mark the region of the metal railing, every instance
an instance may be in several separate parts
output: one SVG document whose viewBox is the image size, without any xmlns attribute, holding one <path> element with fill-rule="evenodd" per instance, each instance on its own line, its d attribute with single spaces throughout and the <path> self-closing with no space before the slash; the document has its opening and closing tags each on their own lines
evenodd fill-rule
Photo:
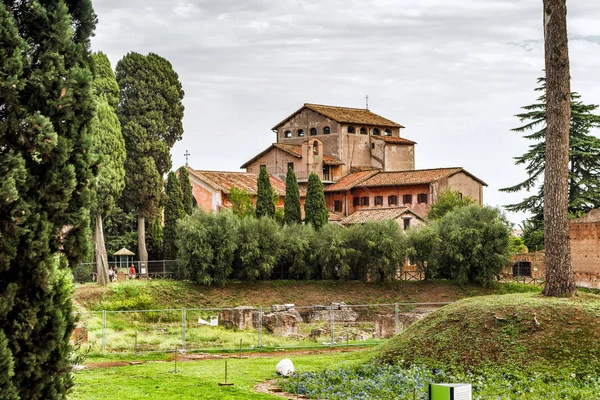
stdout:
<svg viewBox="0 0 600 400">
<path fill-rule="evenodd" d="M 175 272 L 178 260 L 154 260 L 143 263 L 138 260 L 136 261 L 130 261 L 128 264 L 112 261 L 108 263 L 109 268 L 116 267 L 122 279 L 127 279 L 129 267 L 133 264 L 136 270 L 136 277 L 146 278 L 146 274 L 140 273 L 147 269 L 147 277 L 151 279 L 157 279 L 174 278 Z M 97 282 L 96 262 L 90 263 L 81 263 L 73 272 L 75 282 Z"/>
<path fill-rule="evenodd" d="M 279 305 L 268 308 L 258 307 L 158 309 L 153 310 L 101 311 L 75 313 L 79 322 L 78 332 L 84 349 L 91 347 L 91 351 L 115 353 L 170 352 L 175 350 L 191 352 L 212 352 L 238 351 L 349 346 L 372 346 L 400 333 L 408 326 L 448 302 L 436 303 L 406 303 L 347 305 L 343 303 L 332 303 L 326 306 L 307 306 Z"/>
</svg>

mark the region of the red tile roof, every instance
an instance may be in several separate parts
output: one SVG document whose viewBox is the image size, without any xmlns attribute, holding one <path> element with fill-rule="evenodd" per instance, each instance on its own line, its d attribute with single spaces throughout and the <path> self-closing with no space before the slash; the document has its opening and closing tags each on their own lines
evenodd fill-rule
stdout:
<svg viewBox="0 0 600 400">
<path fill-rule="evenodd" d="M 420 220 L 424 219 L 412 211 L 407 207 L 393 207 L 391 208 L 377 208 L 361 209 L 346 217 L 340 222 L 342 225 L 361 224 L 371 222 L 380 222 L 397 219 L 399 217 L 405 214 L 411 214 Z"/>
<path fill-rule="evenodd" d="M 371 136 L 372 139 L 377 139 L 382 140 L 386 143 L 390 144 L 409 145 L 413 145 L 417 143 L 408 139 L 399 137 L 381 136 Z"/>
<path fill-rule="evenodd" d="M 244 190 L 253 195 L 257 195 L 258 175 L 259 174 L 239 172 L 214 171 L 196 170 L 189 167 L 186 167 L 189 173 L 215 189 L 228 194 L 231 188 L 234 187 Z M 274 176 L 270 176 L 270 181 L 275 193 L 279 196 L 285 196 L 286 191 L 284 182 Z"/>
<path fill-rule="evenodd" d="M 463 172 L 482 184 L 487 187 L 487 184 L 478 178 L 468 172 L 461 167 L 445 168 L 434 169 L 414 170 L 393 172 L 365 171 L 355 172 L 345 176 L 334 184 L 325 188 L 325 192 L 331 192 L 346 191 L 358 186 L 363 187 L 402 186 L 409 185 L 428 184 L 453 175 L 459 172 Z"/>
<path fill-rule="evenodd" d="M 279 149 L 297 158 L 302 158 L 302 145 L 295 145 L 278 143 L 274 143 L 263 151 L 242 165 L 241 168 L 247 168 L 248 165 L 252 163 L 257 159 L 269 152 L 274 148 Z M 341 165 L 344 163 L 338 158 L 330 155 L 324 154 L 323 157 L 323 163 L 326 165 Z"/>
<path fill-rule="evenodd" d="M 385 118 L 366 109 L 334 106 L 315 104 L 305 103 L 304 106 L 289 116 L 271 129 L 275 130 L 295 115 L 300 112 L 305 108 L 309 109 L 340 123 L 357 124 L 377 126 L 405 128 L 402 125 Z"/>
<path fill-rule="evenodd" d="M 325 192 L 333 192 L 346 191 L 351 189 L 367 179 L 381 172 L 378 170 L 369 170 L 365 171 L 360 171 L 351 173 L 345 176 L 340 179 L 335 183 L 325 188 Z"/>
<path fill-rule="evenodd" d="M 596 223 L 600 222 L 600 208 L 597 208 L 592 210 L 583 216 L 579 218 L 569 221 L 569 223 Z"/>
</svg>

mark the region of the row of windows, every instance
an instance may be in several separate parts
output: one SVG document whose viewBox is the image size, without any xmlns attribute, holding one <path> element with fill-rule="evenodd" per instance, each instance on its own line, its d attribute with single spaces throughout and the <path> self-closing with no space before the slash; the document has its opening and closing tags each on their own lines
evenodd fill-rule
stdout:
<svg viewBox="0 0 600 400">
<path fill-rule="evenodd" d="M 302 129 L 298 129 L 296 132 L 296 136 L 299 137 L 304 137 L 306 132 Z M 310 136 L 314 136 L 318 134 L 318 129 L 314 127 L 310 129 Z M 322 134 L 326 135 L 330 134 L 330 127 L 327 126 L 323 128 L 322 133 Z M 287 138 L 291 138 L 292 136 L 292 131 L 288 130 L 287 129 L 284 133 L 284 137 Z"/>
<path fill-rule="evenodd" d="M 363 197 L 353 197 L 353 207 L 364 206 L 370 206 L 370 197 L 365 196 Z M 390 195 L 387 199 L 388 201 L 388 205 L 398 205 L 398 196 L 394 195 Z M 417 203 L 427 203 L 428 195 L 425 193 L 417 195 Z M 407 194 L 402 196 L 402 200 L 403 204 L 412 204 L 412 194 Z M 383 196 L 374 196 L 373 200 L 375 206 L 383 206 Z"/>
<path fill-rule="evenodd" d="M 360 127 L 359 129 L 359 133 L 365 135 L 369 134 L 368 133 L 368 129 L 364 127 Z M 372 133 L 372 135 L 378 136 L 381 135 L 381 131 L 377 128 L 373 128 Z M 357 129 L 353 126 L 349 126 L 348 129 L 348 133 L 355 134 Z M 385 136 L 392 136 L 391 130 L 386 128 L 383 132 L 384 137 Z"/>
</svg>

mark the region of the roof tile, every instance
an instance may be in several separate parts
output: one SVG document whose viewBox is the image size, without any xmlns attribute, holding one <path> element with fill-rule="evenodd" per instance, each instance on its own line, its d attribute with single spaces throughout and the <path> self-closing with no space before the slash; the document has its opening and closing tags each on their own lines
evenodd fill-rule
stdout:
<svg viewBox="0 0 600 400">
<path fill-rule="evenodd" d="M 351 173 L 345 176 L 340 179 L 335 183 L 325 188 L 325 192 L 334 192 L 350 190 L 351 189 L 367 179 L 379 173 L 379 170 L 369 170 L 365 171 L 360 171 Z"/>
<path fill-rule="evenodd" d="M 390 208 L 379 208 L 361 209 L 346 217 L 340 222 L 342 225 L 361 224 L 371 222 L 381 222 L 395 219 L 406 213 L 412 214 L 421 219 L 420 217 L 413 212 L 407 207 L 394 207 Z"/>
<path fill-rule="evenodd" d="M 257 194 L 258 179 L 258 174 L 239 172 L 211 171 L 201 170 L 197 170 L 187 167 L 189 173 L 200 179 L 209 185 L 228 194 L 231 188 L 234 187 L 244 190 L 250 194 L 255 195 Z M 270 180 L 272 186 L 275 192 L 278 196 L 285 196 L 285 183 L 279 179 L 271 175 Z"/>
</svg>

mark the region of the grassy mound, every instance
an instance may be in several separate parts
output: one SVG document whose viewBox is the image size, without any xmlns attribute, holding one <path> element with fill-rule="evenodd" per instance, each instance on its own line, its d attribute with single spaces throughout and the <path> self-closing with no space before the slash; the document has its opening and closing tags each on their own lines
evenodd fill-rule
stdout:
<svg viewBox="0 0 600 400">
<path fill-rule="evenodd" d="M 183 282 L 165 280 L 133 281 L 114 283 L 103 288 L 93 284 L 78 285 L 74 294 L 74 300 L 80 309 L 95 310 L 127 310 L 161 308 L 174 308 L 229 307 L 242 305 L 267 306 L 274 304 L 293 303 L 299 306 L 310 306 L 316 304 L 328 304 L 332 301 L 341 301 L 351 304 L 376 304 L 400 302 L 451 302 L 465 297 L 529 291 L 539 292 L 540 288 L 521 284 L 498 284 L 493 290 L 472 285 L 458 286 L 450 282 L 402 281 L 387 282 L 295 281 L 282 280 L 278 281 L 238 282 L 229 283 L 223 286 L 205 286 Z"/>
<path fill-rule="evenodd" d="M 600 370 L 600 296 L 580 294 L 572 299 L 545 298 L 537 293 L 477 297 L 465 299 L 444 307 L 411 326 L 405 331 L 380 347 L 378 357 L 387 362 L 423 363 L 428 365 L 451 366 L 466 368 L 490 366 L 498 367 L 502 366 L 568 368 L 576 370 Z"/>
</svg>

